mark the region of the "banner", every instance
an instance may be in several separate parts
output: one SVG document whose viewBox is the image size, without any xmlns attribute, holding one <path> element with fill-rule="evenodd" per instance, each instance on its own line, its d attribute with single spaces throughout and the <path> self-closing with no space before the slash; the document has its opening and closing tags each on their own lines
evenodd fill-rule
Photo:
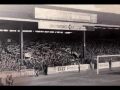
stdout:
<svg viewBox="0 0 120 90">
<path fill-rule="evenodd" d="M 78 71 L 78 65 L 68 65 L 70 66 L 66 66 L 66 71 Z"/>
<path fill-rule="evenodd" d="M 86 29 L 83 25 L 85 25 L 84 23 L 73 23 L 73 22 L 47 21 L 47 20 L 39 20 L 39 22 L 38 22 L 38 27 L 39 29 L 53 29 L 53 30 L 77 30 L 77 31 L 85 31 Z M 86 25 L 87 25 L 87 24 Z"/>
<path fill-rule="evenodd" d="M 66 66 L 57 66 L 55 71 L 58 72 L 63 72 L 74 71 L 78 71 L 79 70 L 79 66 L 77 65 L 70 65 Z M 80 66 L 80 70 L 84 71 L 90 69 L 89 64 L 81 64 Z"/>
<path fill-rule="evenodd" d="M 54 20 L 70 21 L 81 22 L 93 23 L 97 23 L 97 14 L 88 13 L 76 12 L 68 11 L 60 10 L 52 9 L 42 8 L 36 7 L 35 10 L 35 18 L 39 19 Z"/>
<path fill-rule="evenodd" d="M 89 64 L 81 64 L 80 66 L 80 70 L 86 70 L 90 69 L 90 68 Z"/>
<path fill-rule="evenodd" d="M 66 66 L 60 66 L 56 67 L 56 72 L 65 72 L 66 70 Z"/>
<path fill-rule="evenodd" d="M 99 69 L 109 68 L 109 63 L 108 62 L 106 63 L 99 63 Z"/>
<path fill-rule="evenodd" d="M 116 61 L 118 62 L 112 62 L 112 67 L 120 67 L 120 61 Z"/>
</svg>

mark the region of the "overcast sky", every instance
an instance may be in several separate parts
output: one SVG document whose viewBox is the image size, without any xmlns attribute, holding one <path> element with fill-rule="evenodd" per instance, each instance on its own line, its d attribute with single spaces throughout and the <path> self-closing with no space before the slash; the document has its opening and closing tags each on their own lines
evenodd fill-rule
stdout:
<svg viewBox="0 0 120 90">
<path fill-rule="evenodd" d="M 84 4 L 79 5 L 81 4 L 75 4 L 77 5 L 71 4 L 72 5 L 66 4 L 67 5 L 63 4 L 65 5 L 61 4 L 63 5 L 51 5 L 54 6 L 65 7 L 78 9 L 91 10 L 96 11 L 107 12 L 116 13 L 120 14 L 120 5 L 119 4 L 115 4 L 109 5 L 111 4 L 101 5 L 91 5 L 93 4 L 89 5 L 84 5 L 86 4 L 82 5 Z"/>
</svg>

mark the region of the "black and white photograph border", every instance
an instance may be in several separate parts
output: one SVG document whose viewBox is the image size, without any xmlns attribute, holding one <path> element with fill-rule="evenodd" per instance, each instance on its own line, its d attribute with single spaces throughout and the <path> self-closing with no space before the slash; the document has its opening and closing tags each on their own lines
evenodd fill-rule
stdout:
<svg viewBox="0 0 120 90">
<path fill-rule="evenodd" d="M 116 4 L 112 5 L 106 4 L 102 5 L 88 4 L 84 5 L 80 4 L 74 5 L 76 4 L 49 4 L 45 5 L 40 4 L 34 5 L 36 4 L 26 5 L 13 5 L 1 4 L 0 7 L 0 86 L 112 86 L 119 86 L 120 84 L 120 52 L 120 19 L 119 21 L 120 15 L 120 5 Z"/>
</svg>

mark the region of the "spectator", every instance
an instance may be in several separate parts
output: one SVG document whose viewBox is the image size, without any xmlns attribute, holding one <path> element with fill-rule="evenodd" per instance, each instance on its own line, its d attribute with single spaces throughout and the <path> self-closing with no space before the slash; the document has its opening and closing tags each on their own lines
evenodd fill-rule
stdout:
<svg viewBox="0 0 120 90">
<path fill-rule="evenodd" d="M 73 60 L 74 62 L 76 58 L 82 59 L 83 50 L 82 45 L 82 41 L 79 41 L 79 43 L 76 41 L 64 41 L 52 40 L 54 41 L 48 40 L 43 40 L 43 41 L 39 39 L 31 40 L 24 39 L 24 54 L 29 52 L 31 57 L 28 59 L 24 57 L 24 62 L 22 66 L 23 67 L 29 69 L 33 69 L 34 67 L 36 71 L 37 70 L 39 69 L 40 72 L 41 68 L 41 61 L 44 60 L 47 62 L 47 66 L 51 67 L 58 66 L 70 65 L 73 64 Z M 11 42 L 4 42 L 3 44 L 1 39 L 0 42 L 0 71 L 15 71 L 19 70 L 20 62 L 20 46 L 17 40 L 12 39 Z M 81 63 L 86 64 L 90 64 L 94 58 L 95 56 L 105 54 L 120 54 L 120 49 L 119 44 L 120 46 L 120 41 L 118 40 L 101 40 L 95 39 L 97 40 L 87 40 L 86 43 L 86 47 L 85 60 Z M 99 61 L 101 62 L 105 61 L 103 60 L 105 59 L 101 60 Z M 34 62 L 36 61 L 37 63 Z"/>
<path fill-rule="evenodd" d="M 13 85 L 13 79 L 12 75 L 7 75 L 6 80 L 6 85 L 11 86 Z"/>
<path fill-rule="evenodd" d="M 2 83 L 2 78 L 0 78 L 0 86 L 4 86 L 3 81 Z"/>
</svg>

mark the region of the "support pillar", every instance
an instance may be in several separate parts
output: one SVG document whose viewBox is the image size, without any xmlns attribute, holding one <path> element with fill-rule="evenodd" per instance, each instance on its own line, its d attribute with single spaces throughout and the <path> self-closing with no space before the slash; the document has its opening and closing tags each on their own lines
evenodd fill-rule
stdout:
<svg viewBox="0 0 120 90">
<path fill-rule="evenodd" d="M 20 69 L 21 71 L 21 67 L 23 63 L 23 25 L 21 25 L 20 30 L 20 61 L 21 59 L 20 64 Z"/>
<path fill-rule="evenodd" d="M 85 59 L 86 47 L 86 31 L 83 31 L 83 55 L 82 64 Z"/>
</svg>

